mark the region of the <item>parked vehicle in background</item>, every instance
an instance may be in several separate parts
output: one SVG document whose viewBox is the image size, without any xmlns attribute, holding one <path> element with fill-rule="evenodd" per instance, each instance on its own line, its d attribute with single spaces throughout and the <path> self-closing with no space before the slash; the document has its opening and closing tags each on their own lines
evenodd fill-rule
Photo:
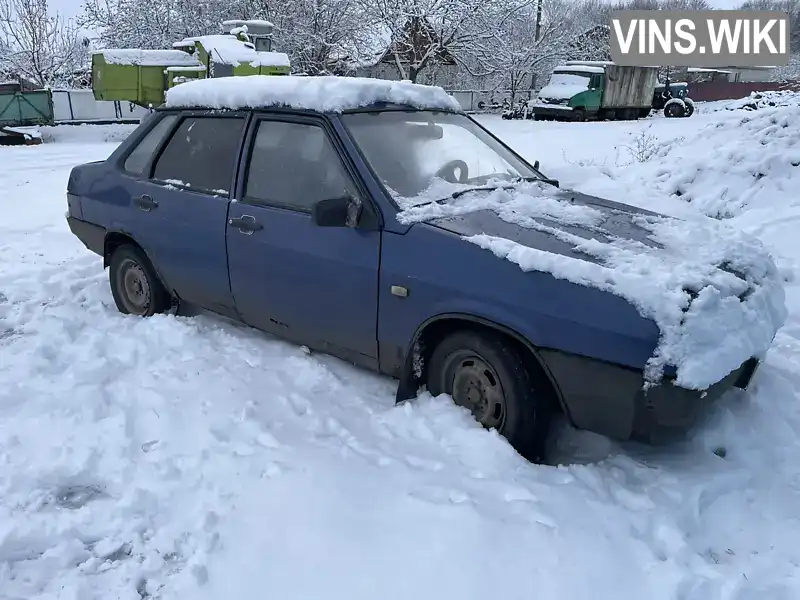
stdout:
<svg viewBox="0 0 800 600">
<path fill-rule="evenodd" d="M 92 54 L 92 88 L 96 101 L 127 101 L 146 108 L 158 106 L 164 102 L 166 91 L 179 84 L 198 79 L 229 76 L 286 75 L 290 74 L 290 60 L 286 53 L 272 51 L 272 23 L 259 20 L 230 20 L 222 22 L 222 34 L 190 36 L 174 43 L 172 49 L 101 49 Z"/>
<path fill-rule="evenodd" d="M 541 89 L 531 108 L 535 119 L 583 121 L 591 119 L 614 120 L 628 120 L 646 117 L 650 113 L 654 88 L 657 82 L 658 69 L 654 67 L 635 67 L 621 66 L 605 61 L 569 61 L 555 69 L 547 85 Z"/>
<path fill-rule="evenodd" d="M 669 118 L 691 117 L 694 112 L 694 103 L 688 96 L 688 83 L 684 82 L 672 82 L 667 79 L 664 84 L 659 84 L 655 87 L 653 95 L 652 108 L 657 111 L 663 109 L 665 116 Z"/>
<path fill-rule="evenodd" d="M 782 281 L 768 253 L 753 240 L 722 232 L 724 225 L 713 219 L 683 224 L 628 205 L 562 189 L 469 116 L 440 88 L 374 79 L 328 77 L 258 76 L 198 80 L 169 90 L 166 102 L 104 161 L 75 166 L 67 183 L 68 225 L 87 248 L 101 256 L 120 312 L 147 317 L 184 304 L 195 305 L 398 379 L 397 401 L 412 399 L 423 385 L 434 395 L 448 394 L 482 424 L 503 434 L 524 457 L 539 461 L 555 414 L 562 411 L 574 426 L 621 439 L 657 440 L 660 434 L 689 427 L 705 405 L 733 386 L 745 388 L 781 323 Z"/>
<path fill-rule="evenodd" d="M 19 128 L 52 125 L 54 121 L 54 110 L 51 90 L 45 89 L 24 89 L 20 83 L 13 81 L 0 82 L 0 145 L 9 145 L 36 144 L 41 143 L 41 137 Z"/>
</svg>

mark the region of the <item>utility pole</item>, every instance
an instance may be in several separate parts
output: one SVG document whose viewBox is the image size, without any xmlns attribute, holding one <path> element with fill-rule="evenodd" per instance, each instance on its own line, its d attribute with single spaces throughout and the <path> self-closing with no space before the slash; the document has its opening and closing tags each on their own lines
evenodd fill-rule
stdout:
<svg viewBox="0 0 800 600">
<path fill-rule="evenodd" d="M 535 23 L 535 40 L 537 47 L 537 53 L 538 51 L 538 43 L 540 39 L 541 35 L 542 4 L 543 0 L 537 0 L 536 16 Z M 535 73 L 531 73 L 531 91 L 536 87 L 537 77 Z"/>
</svg>

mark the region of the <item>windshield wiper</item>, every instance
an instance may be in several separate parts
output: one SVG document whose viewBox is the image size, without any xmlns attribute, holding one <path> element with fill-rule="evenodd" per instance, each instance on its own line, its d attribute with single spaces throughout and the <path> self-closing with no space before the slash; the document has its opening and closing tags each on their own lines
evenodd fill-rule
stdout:
<svg viewBox="0 0 800 600">
<path fill-rule="evenodd" d="M 540 181 L 554 186 L 559 188 L 559 181 L 554 179 L 549 178 L 542 175 L 538 177 L 518 177 L 513 179 L 512 181 L 517 182 L 536 182 Z"/>
<path fill-rule="evenodd" d="M 559 181 L 540 176 L 542 177 L 517 177 L 510 180 L 505 184 L 475 186 L 459 190 L 445 197 L 421 203 L 413 206 L 423 206 L 435 203 L 440 204 L 453 199 L 456 199 L 468 193 L 479 191 L 493 191 L 501 189 L 513 189 L 517 183 L 526 182 L 543 182 L 559 187 Z"/>
</svg>

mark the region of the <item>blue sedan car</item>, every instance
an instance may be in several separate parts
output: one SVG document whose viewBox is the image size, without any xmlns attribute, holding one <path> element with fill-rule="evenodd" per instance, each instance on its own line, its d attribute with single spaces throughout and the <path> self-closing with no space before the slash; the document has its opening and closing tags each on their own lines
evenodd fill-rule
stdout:
<svg viewBox="0 0 800 600">
<path fill-rule="evenodd" d="M 684 223 L 634 207 L 562 189 L 467 114 L 441 88 L 359 78 L 254 76 L 211 79 L 181 84 L 168 92 L 166 104 L 155 111 L 104 161 L 75 166 L 68 181 L 68 227 L 89 249 L 102 257 L 116 305 L 122 313 L 146 317 L 185 305 L 196 306 L 398 379 L 397 401 L 412 399 L 424 385 L 433 395 L 448 394 L 486 427 L 498 430 L 524 457 L 539 462 L 554 416 L 561 411 L 574 426 L 617 438 L 649 441 L 690 426 L 704 405 L 732 387 L 745 388 L 785 317 L 782 286 L 771 258 L 758 242 L 710 222 Z"/>
</svg>

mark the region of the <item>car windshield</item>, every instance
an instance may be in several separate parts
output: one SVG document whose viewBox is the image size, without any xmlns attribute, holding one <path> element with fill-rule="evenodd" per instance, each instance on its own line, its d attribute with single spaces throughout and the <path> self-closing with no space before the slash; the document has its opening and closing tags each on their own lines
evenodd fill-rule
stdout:
<svg viewBox="0 0 800 600">
<path fill-rule="evenodd" d="M 556 72 L 551 77 L 548 83 L 548 86 L 571 86 L 588 88 L 590 80 L 591 74 L 587 73 Z"/>
<path fill-rule="evenodd" d="M 431 111 L 393 111 L 351 113 L 343 116 L 344 121 L 367 161 L 402 208 L 443 199 L 472 188 L 488 187 L 514 181 L 543 178 L 535 170 L 518 158 L 468 117 L 462 114 Z"/>
</svg>

